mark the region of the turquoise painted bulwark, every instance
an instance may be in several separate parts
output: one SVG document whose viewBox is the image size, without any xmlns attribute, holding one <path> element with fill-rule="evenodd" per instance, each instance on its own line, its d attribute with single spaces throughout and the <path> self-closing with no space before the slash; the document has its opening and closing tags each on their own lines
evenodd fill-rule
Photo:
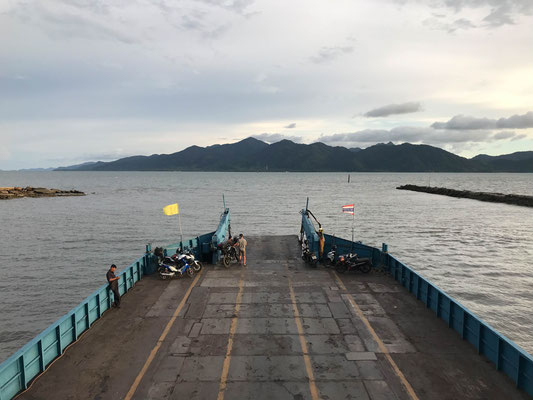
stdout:
<svg viewBox="0 0 533 400">
<path fill-rule="evenodd" d="M 44 371 L 57 357 L 61 356 L 67 347 L 78 339 L 81 334 L 89 329 L 95 321 L 102 317 L 104 312 L 110 308 L 113 301 L 112 293 L 106 284 L 101 286 L 78 305 L 24 346 L 0 365 L 0 400 L 10 400 L 19 393 L 27 388 L 30 382 Z M 192 251 L 198 259 L 204 260 L 210 259 L 212 254 L 218 253 L 213 250 L 211 246 L 215 237 L 224 239 L 229 228 L 229 209 L 226 209 L 221 218 L 217 231 L 164 247 L 167 253 L 175 254 L 177 247 L 186 248 Z M 146 246 L 146 253 L 123 270 L 119 275 L 118 287 L 121 296 L 129 290 L 144 276 L 155 272 L 154 256 L 150 244 Z"/>
</svg>

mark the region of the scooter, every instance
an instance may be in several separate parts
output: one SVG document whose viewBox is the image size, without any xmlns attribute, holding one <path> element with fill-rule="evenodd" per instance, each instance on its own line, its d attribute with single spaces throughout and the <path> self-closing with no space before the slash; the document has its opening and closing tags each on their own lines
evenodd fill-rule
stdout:
<svg viewBox="0 0 533 400">
<path fill-rule="evenodd" d="M 176 276 L 179 277 L 186 275 L 190 277 L 194 276 L 194 271 L 185 259 L 185 256 L 179 256 L 174 259 L 170 257 L 164 255 L 163 249 L 160 246 L 153 251 L 157 258 L 158 267 L 157 271 L 161 279 L 165 280 Z"/>
<path fill-rule="evenodd" d="M 202 263 L 200 261 L 196 260 L 194 254 L 188 249 L 187 248 L 185 252 L 180 248 L 178 248 L 172 258 L 174 260 L 180 261 L 180 260 L 184 259 L 188 265 L 192 268 L 195 273 L 198 273 L 203 267 Z"/>
<path fill-rule="evenodd" d="M 325 260 L 327 266 L 331 266 L 331 267 L 335 266 L 337 255 L 337 247 L 336 245 L 332 245 L 331 247 L 331 251 L 328 252 Z"/>
<path fill-rule="evenodd" d="M 307 263 L 314 267 L 316 267 L 317 263 L 318 263 L 318 259 L 315 253 L 310 251 L 307 239 L 303 241 L 302 248 L 302 259 Z"/>
<path fill-rule="evenodd" d="M 370 258 L 359 258 L 356 253 L 351 253 L 349 254 L 341 255 L 335 265 L 335 270 L 340 273 L 357 270 L 366 273 L 370 272 L 372 266 Z"/>
</svg>

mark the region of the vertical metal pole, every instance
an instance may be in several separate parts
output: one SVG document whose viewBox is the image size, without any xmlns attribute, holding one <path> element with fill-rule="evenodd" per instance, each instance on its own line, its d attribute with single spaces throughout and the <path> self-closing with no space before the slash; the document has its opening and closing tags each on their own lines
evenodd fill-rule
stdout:
<svg viewBox="0 0 533 400">
<path fill-rule="evenodd" d="M 307 211 L 308 210 L 309 198 L 310 197 L 307 197 L 306 206 L 305 210 Z"/>
<path fill-rule="evenodd" d="M 43 372 L 45 368 L 44 363 L 44 353 L 43 349 L 42 340 L 39 340 L 38 345 L 39 363 L 39 368 L 40 372 Z"/>
<path fill-rule="evenodd" d="M 21 355 L 19 359 L 19 365 L 21 382 L 23 389 L 27 389 L 26 370 L 24 358 L 24 355 Z"/>
<path fill-rule="evenodd" d="M 183 242 L 183 238 L 182 229 L 180 213 L 178 213 L 179 226 L 180 232 L 180 241 Z M 183 248 L 183 245 L 182 246 Z"/>
<path fill-rule="evenodd" d="M 355 210 L 354 208 L 352 215 L 353 216 L 352 221 L 352 233 L 351 248 L 350 252 L 354 251 L 353 250 L 354 234 L 354 226 L 355 214 Z"/>
<path fill-rule="evenodd" d="M 224 213 L 226 211 L 226 207 L 225 198 L 224 194 L 222 195 L 223 199 Z"/>
</svg>

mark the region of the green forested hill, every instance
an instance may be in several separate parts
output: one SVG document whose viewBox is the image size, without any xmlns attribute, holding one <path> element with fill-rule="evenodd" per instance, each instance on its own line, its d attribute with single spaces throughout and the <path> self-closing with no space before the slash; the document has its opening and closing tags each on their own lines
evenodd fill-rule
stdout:
<svg viewBox="0 0 533 400">
<path fill-rule="evenodd" d="M 497 156 L 480 155 L 470 159 L 458 156 L 439 148 L 427 145 L 416 145 L 405 143 L 400 145 L 388 144 L 379 144 L 363 149 L 348 149 L 344 147 L 333 147 L 322 143 L 300 144 L 285 140 L 270 145 L 254 138 L 248 138 L 236 143 L 203 147 L 193 146 L 172 154 L 156 154 L 149 156 L 132 156 L 109 162 L 87 163 L 69 167 L 63 167 L 57 170 L 100 171 L 166 171 L 170 170 L 191 171 L 334 171 L 357 172 L 533 172 L 533 151 Z"/>
</svg>

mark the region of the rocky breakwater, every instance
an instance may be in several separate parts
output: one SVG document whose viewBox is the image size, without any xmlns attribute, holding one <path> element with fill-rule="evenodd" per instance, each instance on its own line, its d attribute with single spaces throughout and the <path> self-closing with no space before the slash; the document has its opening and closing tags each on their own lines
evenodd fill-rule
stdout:
<svg viewBox="0 0 533 400">
<path fill-rule="evenodd" d="M 24 188 L 20 187 L 0 187 L 0 200 L 14 199 L 18 198 L 31 197 L 47 197 L 70 196 L 84 196 L 85 193 L 75 190 L 68 190 L 50 189 L 39 187 L 31 187 L 29 186 Z"/>
<path fill-rule="evenodd" d="M 520 195 L 514 194 L 508 194 L 485 192 L 477 192 L 465 190 L 458 190 L 446 188 L 411 185 L 403 185 L 396 188 L 400 190 L 407 190 L 428 193 L 460 198 L 467 198 L 482 201 L 503 203 L 527 207 L 533 207 L 533 196 Z"/>
</svg>

